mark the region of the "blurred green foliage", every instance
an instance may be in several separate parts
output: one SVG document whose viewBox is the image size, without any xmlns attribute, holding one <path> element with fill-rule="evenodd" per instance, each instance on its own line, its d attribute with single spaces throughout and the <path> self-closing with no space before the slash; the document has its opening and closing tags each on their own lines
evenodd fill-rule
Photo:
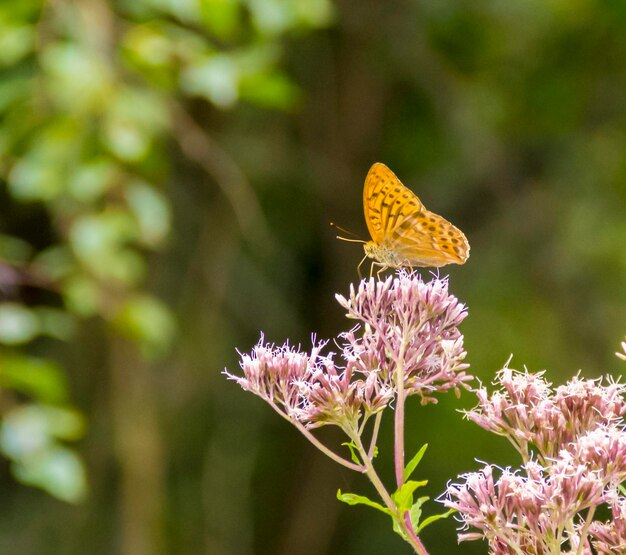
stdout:
<svg viewBox="0 0 626 555">
<path fill-rule="evenodd" d="M 525 364 L 560 381 L 581 368 L 589 377 L 619 367 L 612 355 L 626 330 L 626 94 L 626 10 L 623 3 L 595 0 L 526 2 L 403 0 L 397 3 L 317 0 L 4 0 L 0 7 L 0 449 L 18 480 L 81 506 L 75 508 L 1 478 L 6 500 L 0 516 L 0 553 L 384 553 L 404 550 L 384 519 L 357 508 L 344 508 L 333 498 L 337 488 L 362 491 L 364 481 L 333 467 L 255 400 L 222 379 L 221 368 L 236 369 L 236 347 L 247 351 L 263 328 L 269 340 L 309 343 L 310 330 L 330 338 L 344 325 L 333 292 L 345 293 L 361 254 L 357 247 L 335 241 L 327 221 L 362 231 L 361 185 L 371 162 L 385 161 L 427 206 L 464 229 L 473 248 L 467 265 L 450 269 L 452 291 L 469 305 L 470 315 L 463 327 L 473 372 L 487 382 L 513 351 L 513 367 Z M 476 467 L 475 457 L 504 464 L 515 460 L 499 441 L 461 421 L 454 410 L 473 401 L 465 394 L 460 402 L 444 397 L 438 407 L 410 407 L 407 449 L 430 443 L 420 469 L 432 477 L 426 494 L 436 498 L 450 477 Z M 482 553 L 481 544 L 457 546 L 452 523 L 443 521 L 424 530 L 431 553 Z"/>
</svg>

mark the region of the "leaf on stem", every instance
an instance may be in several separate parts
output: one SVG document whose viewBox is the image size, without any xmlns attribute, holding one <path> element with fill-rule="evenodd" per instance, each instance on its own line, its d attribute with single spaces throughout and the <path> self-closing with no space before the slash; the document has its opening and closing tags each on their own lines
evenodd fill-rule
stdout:
<svg viewBox="0 0 626 555">
<path fill-rule="evenodd" d="M 414 530 L 418 530 L 422 513 L 421 507 L 430 497 L 420 497 L 412 506 L 409 511 L 410 519 Z"/>
<path fill-rule="evenodd" d="M 413 481 L 411 480 L 406 482 L 391 495 L 398 508 L 398 510 L 403 512 L 409 510 L 413 507 L 413 494 L 415 490 L 426 485 L 428 482 L 427 480 L 421 481 Z"/>
<path fill-rule="evenodd" d="M 348 447 L 350 451 L 351 455 L 351 460 L 355 463 L 359 465 L 362 465 L 363 463 L 359 458 L 357 449 L 356 445 L 352 442 L 345 442 L 341 445 Z"/>
<path fill-rule="evenodd" d="M 406 466 L 404 473 L 404 481 L 408 480 L 413 472 L 416 468 L 420 462 L 429 444 L 424 444 Z"/>
<path fill-rule="evenodd" d="M 338 490 L 337 495 L 337 499 L 349 505 L 356 505 L 360 504 L 367 505 L 376 509 L 386 514 L 391 516 L 391 512 L 385 507 L 379 503 L 373 501 L 364 496 L 359 495 L 351 493 L 342 493 L 341 490 Z"/>
<path fill-rule="evenodd" d="M 433 515 L 427 518 L 417 527 L 418 522 L 417 520 L 414 524 L 417 528 L 417 533 L 419 534 L 423 528 L 438 520 L 443 519 L 448 517 L 456 511 L 454 509 L 450 509 L 450 510 L 444 513 Z M 411 519 L 413 523 L 413 516 L 411 513 Z"/>
</svg>

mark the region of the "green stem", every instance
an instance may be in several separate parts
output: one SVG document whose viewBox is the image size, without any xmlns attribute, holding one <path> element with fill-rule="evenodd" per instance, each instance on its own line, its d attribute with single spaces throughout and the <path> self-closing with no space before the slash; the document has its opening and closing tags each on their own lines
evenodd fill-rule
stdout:
<svg viewBox="0 0 626 555">
<path fill-rule="evenodd" d="M 348 434 L 356 446 L 359 453 L 364 463 L 366 474 L 374 486 L 387 508 L 392 514 L 394 519 L 403 533 L 407 541 L 418 555 L 429 555 L 426 549 L 419 538 L 415 533 L 411 524 L 408 511 L 401 513 L 387 490 L 382 482 L 375 469 L 371 458 L 364 448 L 360 436 L 356 433 Z"/>
<path fill-rule="evenodd" d="M 377 438 L 382 418 L 382 411 L 376 414 L 376 415 L 369 448 L 367 454 L 369 459 L 374 459 L 375 450 L 377 442 Z"/>
<path fill-rule="evenodd" d="M 576 552 L 576 555 L 582 555 L 583 553 L 584 546 L 586 542 L 587 536 L 587 532 L 589 527 L 592 522 L 596 507 L 592 505 L 589 509 L 585 523 L 585 524 L 581 531 L 580 536 L 580 543 Z"/>
<path fill-rule="evenodd" d="M 330 458 L 339 464 L 345 467 L 360 473 L 364 473 L 365 469 L 363 465 L 359 465 L 340 456 L 327 447 L 321 442 L 303 425 L 299 422 L 292 419 L 280 409 L 277 405 L 270 401 L 267 401 L 279 415 L 292 424 L 316 447 Z"/>
</svg>

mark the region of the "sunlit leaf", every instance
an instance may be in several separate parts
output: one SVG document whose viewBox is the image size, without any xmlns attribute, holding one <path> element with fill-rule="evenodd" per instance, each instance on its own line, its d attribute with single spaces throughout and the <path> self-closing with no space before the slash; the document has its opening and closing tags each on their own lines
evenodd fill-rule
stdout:
<svg viewBox="0 0 626 555">
<path fill-rule="evenodd" d="M 61 194 L 64 185 L 60 174 L 55 166 L 51 164 L 49 160 L 30 154 L 21 159 L 13 168 L 9 176 L 9 185 L 12 193 L 16 199 L 24 201 L 45 201 L 53 199 Z"/>
<path fill-rule="evenodd" d="M 338 490 L 337 495 L 337 499 L 349 505 L 358 505 L 360 504 L 369 506 L 374 508 L 386 514 L 391 515 L 391 511 L 379 503 L 375 502 L 364 496 L 359 495 L 351 493 L 342 493 L 341 490 Z"/>
<path fill-rule="evenodd" d="M 4 24 L 0 19 L 0 65 L 8 66 L 17 62 L 31 52 L 35 44 L 35 36 L 34 27 L 29 25 L 12 26 Z"/>
<path fill-rule="evenodd" d="M 75 222 L 70 231 L 70 243 L 76 254 L 83 264 L 101 278 L 107 278 L 123 284 L 129 284 L 136 283 L 143 274 L 143 261 L 139 254 L 126 246 L 129 242 L 138 239 L 138 229 L 134 218 L 127 212 L 123 210 L 112 209 L 102 213 L 86 215 Z"/>
<path fill-rule="evenodd" d="M 43 51 L 41 58 L 43 65 L 49 76 L 46 88 L 51 97 L 59 107 L 75 113 L 91 110 L 99 110 L 106 104 L 113 86 L 112 68 L 107 63 L 103 57 L 99 56 L 94 49 L 87 49 L 77 43 L 65 42 L 52 44 Z"/>
<path fill-rule="evenodd" d="M 117 166 L 105 157 L 100 157 L 83 163 L 75 168 L 74 174 L 71 174 L 68 180 L 68 192 L 76 199 L 83 202 L 92 202 L 101 197 L 114 182 L 117 172 Z"/>
<path fill-rule="evenodd" d="M 165 198 L 152 186 L 144 182 L 135 181 L 126 188 L 125 195 L 129 206 L 137 219 L 139 226 L 139 232 L 140 240 L 145 244 L 149 246 L 157 246 L 165 237 L 169 231 L 170 225 L 170 213 L 169 206 Z"/>
<path fill-rule="evenodd" d="M 435 522 L 441 519 L 445 519 L 456 512 L 454 509 L 450 509 L 450 510 L 444 513 L 439 514 L 428 517 L 421 522 L 417 528 L 417 533 L 420 533 L 422 529 Z"/>
<path fill-rule="evenodd" d="M 23 458 L 39 451 L 45 447 L 54 443 L 57 439 L 68 440 L 76 440 L 83 436 L 85 427 L 83 418 L 75 411 L 69 409 L 47 405 L 37 405 L 33 404 L 21 406 L 10 411 L 5 416 L 0 429 L 0 446 L 5 454 L 11 458 L 16 459 Z"/>
<path fill-rule="evenodd" d="M 424 444 L 418 451 L 414 457 L 409 461 L 405 467 L 404 477 L 405 481 L 408 480 L 418 465 L 426 451 L 428 444 Z"/>
<path fill-rule="evenodd" d="M 118 90 L 115 95 L 111 98 L 102 132 L 103 140 L 110 150 L 119 158 L 126 161 L 135 162 L 144 158 L 147 154 L 155 137 L 167 122 L 167 108 L 156 94 L 148 89 L 126 87 Z"/>
<path fill-rule="evenodd" d="M 359 465 L 363 464 L 359 457 L 358 452 L 356 446 L 353 442 L 345 442 L 341 445 L 348 447 L 351 456 L 351 460 L 355 463 Z"/>
<path fill-rule="evenodd" d="M 42 402 L 53 403 L 59 403 L 66 400 L 68 390 L 65 375 L 62 370 L 57 364 L 50 360 L 15 354 L 0 357 L 0 386 L 18 391 Z"/>
<path fill-rule="evenodd" d="M 102 305 L 103 293 L 96 281 L 86 275 L 79 274 L 71 277 L 64 281 L 63 286 L 63 293 L 66 304 L 69 310 L 78 315 L 83 317 L 87 317 L 97 314 Z"/>
<path fill-rule="evenodd" d="M 295 107 L 301 96 L 299 88 L 282 73 L 274 72 L 272 73 L 260 73 L 243 79 L 241 83 L 241 96 L 242 98 L 264 107 L 282 109 L 291 109 Z"/>
<path fill-rule="evenodd" d="M 40 323 L 33 311 L 17 303 L 6 302 L 0 304 L 0 342 L 9 345 L 16 345 L 25 343 L 33 339 L 40 331 Z"/>
<path fill-rule="evenodd" d="M 428 482 L 427 480 L 421 481 L 415 481 L 409 480 L 403 484 L 397 491 L 392 494 L 394 501 L 400 510 L 409 510 L 413 505 L 413 494 L 415 490 L 426 485 Z"/>
<path fill-rule="evenodd" d="M 236 0 L 205 0 L 199 3 L 201 18 L 204 25 L 215 35 L 221 39 L 233 38 L 241 28 L 241 13 L 242 7 L 240 2 Z"/>
<path fill-rule="evenodd" d="M 16 461 L 12 468 L 17 479 L 26 484 L 38 487 L 46 491 L 53 496 L 66 502 L 75 503 L 82 501 L 87 493 L 87 483 L 85 470 L 82 462 L 76 453 L 67 448 L 59 446 L 53 446 L 42 451 L 35 456 Z"/>
<path fill-rule="evenodd" d="M 207 57 L 185 70 L 181 76 L 181 86 L 188 94 L 204 97 L 220 108 L 230 108 L 237 102 L 239 95 L 240 72 L 235 59 L 226 54 L 215 54 Z"/>
</svg>

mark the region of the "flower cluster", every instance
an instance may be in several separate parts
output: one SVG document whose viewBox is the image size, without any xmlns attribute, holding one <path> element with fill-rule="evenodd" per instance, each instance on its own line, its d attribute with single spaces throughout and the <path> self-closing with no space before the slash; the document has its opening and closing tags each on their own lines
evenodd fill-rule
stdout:
<svg viewBox="0 0 626 555">
<path fill-rule="evenodd" d="M 290 420 L 302 423 L 308 427 L 314 427 L 329 423 L 345 426 L 358 421 L 362 413 L 370 415 L 382 410 L 388 403 L 392 396 L 391 388 L 377 377 L 376 371 L 355 379 L 350 368 L 341 371 L 334 365 L 333 354 L 321 357 L 320 352 L 327 342 L 314 343 L 311 353 L 305 353 L 286 344 L 280 347 L 265 343 L 263 336 L 250 354 L 241 354 L 241 366 L 244 373 L 243 378 L 226 372 L 227 376 L 237 382 L 244 389 L 257 395 L 266 401 L 280 414 Z"/>
<path fill-rule="evenodd" d="M 419 394 L 424 401 L 433 401 L 432 393 L 459 388 L 472 378 L 465 373 L 463 338 L 457 327 L 467 314 L 464 305 L 448 292 L 447 280 L 434 279 L 426 284 L 417 274 L 401 273 L 384 281 L 362 280 L 357 290 L 352 286 L 348 298 L 337 295 L 337 300 L 347 310 L 348 316 L 362 323 L 339 336 L 337 343 L 342 361 L 341 366 L 335 363 L 336 354 L 320 355 L 326 343 L 315 343 L 309 354 L 286 344 L 280 347 L 265 343 L 263 336 L 250 354 L 241 354 L 242 378 L 226 372 L 228 377 L 236 381 L 245 389 L 261 397 L 284 417 L 309 428 L 329 424 L 355 429 L 361 417 L 367 418 L 385 408 L 396 395 L 396 376 L 402 375 L 407 394 Z"/>
<path fill-rule="evenodd" d="M 337 300 L 347 311 L 347 317 L 361 322 L 357 327 L 341 336 L 344 342 L 343 352 L 348 364 L 363 372 L 375 367 L 381 373 L 382 377 L 397 386 L 397 375 L 403 376 L 406 395 L 419 395 L 424 403 L 437 401 L 431 394 L 459 388 L 473 378 L 464 372 L 468 365 L 463 362 L 466 354 L 463 348 L 463 337 L 457 328 L 467 315 L 466 307 L 448 292 L 447 280 L 435 279 L 425 284 L 417 275 L 400 272 L 398 276 L 385 281 L 363 280 L 356 291 L 352 286 L 348 298 L 338 295 Z"/>
<path fill-rule="evenodd" d="M 596 521 L 592 522 L 589 528 L 589 533 L 592 538 L 593 545 L 596 551 L 600 555 L 612 555 L 626 552 L 626 498 L 622 497 L 617 497 L 613 499 L 607 499 L 611 507 L 612 519 L 606 523 Z"/>
<path fill-rule="evenodd" d="M 543 377 L 543 373 L 517 372 L 505 367 L 497 374 L 497 382 L 502 388 L 490 395 L 483 386 L 476 391 L 479 403 L 474 409 L 466 413 L 467 418 L 487 430 L 507 438 L 527 461 L 533 446 L 539 459 L 544 461 L 557 456 L 560 450 L 582 435 L 600 426 L 618 422 L 626 411 L 626 404 L 623 399 L 624 385 L 617 383 L 602 384 L 601 380 L 582 380 L 578 376 L 552 391 L 551 386 Z"/>
<path fill-rule="evenodd" d="M 477 391 L 479 402 L 477 407 L 467 413 L 467 417 L 485 429 L 508 438 L 524 458 L 519 471 L 501 470 L 497 479 L 491 465 L 461 477 L 462 481 L 448 486 L 443 504 L 458 511 L 465 528 L 477 530 L 459 534 L 459 541 L 487 539 L 491 554 L 527 554 L 593 553 L 591 546 L 599 553 L 624 553 L 626 535 L 624 518 L 625 500 L 619 496 L 618 486 L 626 477 L 626 434 L 622 425 L 622 417 L 626 409 L 623 397 L 625 386 L 613 382 L 603 385 L 602 380 L 583 380 L 578 376 L 554 390 L 541 374 L 521 373 L 505 368 L 497 375 L 501 390 L 489 395 L 483 387 Z M 592 518 L 597 507 L 611 501 L 614 518 L 610 523 L 595 522 Z"/>
</svg>

